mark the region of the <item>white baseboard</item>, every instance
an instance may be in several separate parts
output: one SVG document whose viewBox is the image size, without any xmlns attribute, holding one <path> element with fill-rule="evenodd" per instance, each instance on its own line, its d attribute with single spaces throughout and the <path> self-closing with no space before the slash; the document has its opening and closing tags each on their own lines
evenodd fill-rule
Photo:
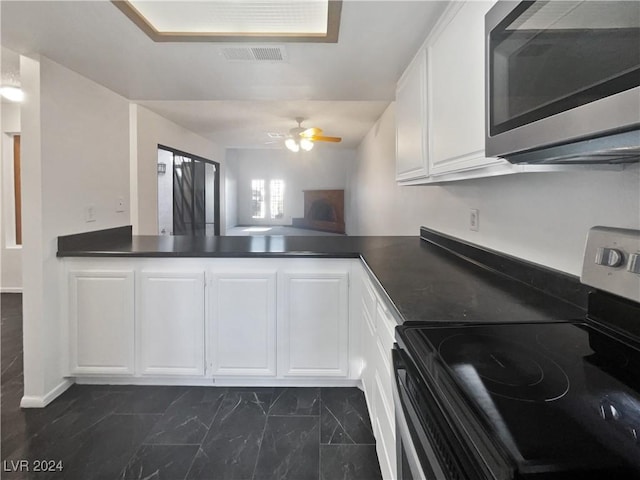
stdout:
<svg viewBox="0 0 640 480">
<path fill-rule="evenodd" d="M 359 387 L 361 383 L 359 379 L 337 378 L 271 378 L 249 377 L 218 377 L 214 378 L 192 377 L 173 378 L 167 377 L 83 377 L 79 376 L 74 379 L 76 384 L 99 385 L 166 385 L 199 386 L 242 387 Z"/>
<path fill-rule="evenodd" d="M 0 293 L 22 293 L 23 291 L 22 287 L 1 287 L 0 289 Z"/>
<path fill-rule="evenodd" d="M 43 396 L 23 396 L 20 403 L 20 408 L 44 408 L 55 399 L 67 390 L 74 382 L 68 379 L 64 379 L 63 381 Z"/>
</svg>

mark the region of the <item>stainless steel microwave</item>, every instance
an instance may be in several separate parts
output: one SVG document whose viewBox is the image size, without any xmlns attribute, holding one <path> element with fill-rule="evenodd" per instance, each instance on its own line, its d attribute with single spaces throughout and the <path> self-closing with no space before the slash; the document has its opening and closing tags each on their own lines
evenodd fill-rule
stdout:
<svg viewBox="0 0 640 480">
<path fill-rule="evenodd" d="M 632 162 L 640 160 L 640 1 L 632 1 L 511 1 L 499 0 L 485 16 L 486 49 L 486 155 L 506 158 L 513 163 L 605 163 Z"/>
</svg>

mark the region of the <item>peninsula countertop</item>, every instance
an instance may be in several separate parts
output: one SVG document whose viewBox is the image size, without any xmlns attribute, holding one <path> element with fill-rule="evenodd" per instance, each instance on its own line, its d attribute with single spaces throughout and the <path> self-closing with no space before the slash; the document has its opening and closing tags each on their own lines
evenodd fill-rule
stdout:
<svg viewBox="0 0 640 480">
<path fill-rule="evenodd" d="M 512 322 L 584 319 L 585 312 L 586 290 L 574 277 L 470 244 L 422 227 L 420 236 L 245 236 L 198 237 L 188 236 L 132 236 L 129 226 L 120 229 L 59 237 L 58 257 L 193 258 L 360 258 L 401 321 L 458 322 Z"/>
</svg>

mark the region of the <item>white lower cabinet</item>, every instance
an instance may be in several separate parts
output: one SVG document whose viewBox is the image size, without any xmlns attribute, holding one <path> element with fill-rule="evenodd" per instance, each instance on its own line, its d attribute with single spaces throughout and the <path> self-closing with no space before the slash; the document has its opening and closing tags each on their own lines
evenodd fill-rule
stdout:
<svg viewBox="0 0 640 480">
<path fill-rule="evenodd" d="M 392 394 L 393 378 L 391 356 L 394 340 L 394 329 L 397 323 L 387 308 L 383 299 L 377 294 L 364 269 L 361 274 L 362 310 L 361 324 L 362 342 L 361 354 L 363 363 L 362 380 L 365 395 L 370 412 L 372 426 L 376 442 L 376 447 L 382 475 L 384 479 L 396 479 L 396 460 L 395 413 Z"/>
<path fill-rule="evenodd" d="M 304 259 L 221 260 L 169 259 L 69 259 L 65 268 L 67 278 L 64 304 L 69 317 L 69 374 L 78 377 L 109 377 L 126 376 L 126 383 L 181 383 L 180 376 L 190 382 L 228 382 L 235 384 L 309 385 L 338 384 L 352 385 L 361 378 L 372 422 L 382 474 L 385 479 L 395 479 L 395 421 L 392 388 L 393 379 L 391 357 L 396 319 L 358 260 Z M 349 279 L 352 275 L 359 280 L 351 292 Z"/>
<path fill-rule="evenodd" d="M 350 322 L 350 310 L 357 310 L 350 304 L 349 277 L 352 268 L 359 261 L 331 259 L 204 259 L 71 259 L 66 262 L 66 300 L 64 304 L 69 316 L 69 375 L 80 377 L 127 375 L 132 383 L 163 383 L 162 377 L 177 377 L 167 381 L 180 383 L 179 377 L 189 377 L 190 382 L 209 381 L 252 384 L 253 379 L 274 383 L 310 382 L 315 378 L 325 378 L 325 383 L 356 382 L 360 375 L 356 338 L 360 332 Z"/>
<path fill-rule="evenodd" d="M 229 375 L 276 376 L 276 270 L 240 273 L 236 272 L 214 273 L 211 287 L 209 307 L 211 326 L 210 341 L 213 375 Z"/>
<path fill-rule="evenodd" d="M 142 271 L 139 277 L 139 286 L 137 299 L 138 341 L 137 349 L 138 355 L 138 372 L 144 375 L 181 375 L 200 376 L 204 375 L 205 316 L 204 303 L 204 271 L 182 272 Z"/>
<path fill-rule="evenodd" d="M 374 435 L 376 439 L 376 449 L 380 465 L 382 477 L 386 480 L 396 480 L 396 450 L 395 427 L 395 420 L 393 404 L 389 404 L 388 400 L 383 393 L 385 389 L 385 380 L 380 377 L 384 376 L 380 371 L 376 371 L 375 375 L 374 398 L 373 402 L 376 410 L 376 415 L 372 420 Z"/>
<path fill-rule="evenodd" d="M 284 271 L 279 274 L 278 311 L 278 368 L 281 375 L 288 376 L 348 376 L 348 271 L 338 272 L 304 271 Z"/>
<path fill-rule="evenodd" d="M 71 374 L 118 375 L 133 375 L 134 369 L 134 270 L 81 270 L 68 272 L 68 311 L 70 323 L 70 333 L 69 366 Z"/>
</svg>

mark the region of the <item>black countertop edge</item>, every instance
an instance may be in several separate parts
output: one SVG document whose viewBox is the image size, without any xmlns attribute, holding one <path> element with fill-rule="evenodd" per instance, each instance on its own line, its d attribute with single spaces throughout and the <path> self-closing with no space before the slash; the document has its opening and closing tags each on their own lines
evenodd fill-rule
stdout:
<svg viewBox="0 0 640 480">
<path fill-rule="evenodd" d="M 478 265 L 525 284 L 546 294 L 570 303 L 583 309 L 587 307 L 589 291 L 593 290 L 581 283 L 578 277 L 514 257 L 507 254 L 469 243 L 425 227 L 420 227 L 420 236 L 422 240 L 429 242 Z"/>
<path fill-rule="evenodd" d="M 127 251 L 119 252 L 111 250 L 105 251 L 67 251 L 58 253 L 57 257 L 90 257 L 97 258 L 101 257 L 122 258 L 228 258 L 307 258 L 358 258 L 362 259 L 362 255 L 357 252 L 324 252 L 302 251 L 280 252 L 217 252 L 213 254 L 210 252 L 183 252 L 179 251 L 171 252 L 162 251 L 156 252 L 133 252 Z"/>
<path fill-rule="evenodd" d="M 57 256 L 62 256 L 67 255 L 71 252 L 77 252 L 79 256 L 96 245 L 113 244 L 131 241 L 132 235 L 132 225 L 105 229 L 62 236 L 58 236 L 58 251 Z"/>
</svg>

